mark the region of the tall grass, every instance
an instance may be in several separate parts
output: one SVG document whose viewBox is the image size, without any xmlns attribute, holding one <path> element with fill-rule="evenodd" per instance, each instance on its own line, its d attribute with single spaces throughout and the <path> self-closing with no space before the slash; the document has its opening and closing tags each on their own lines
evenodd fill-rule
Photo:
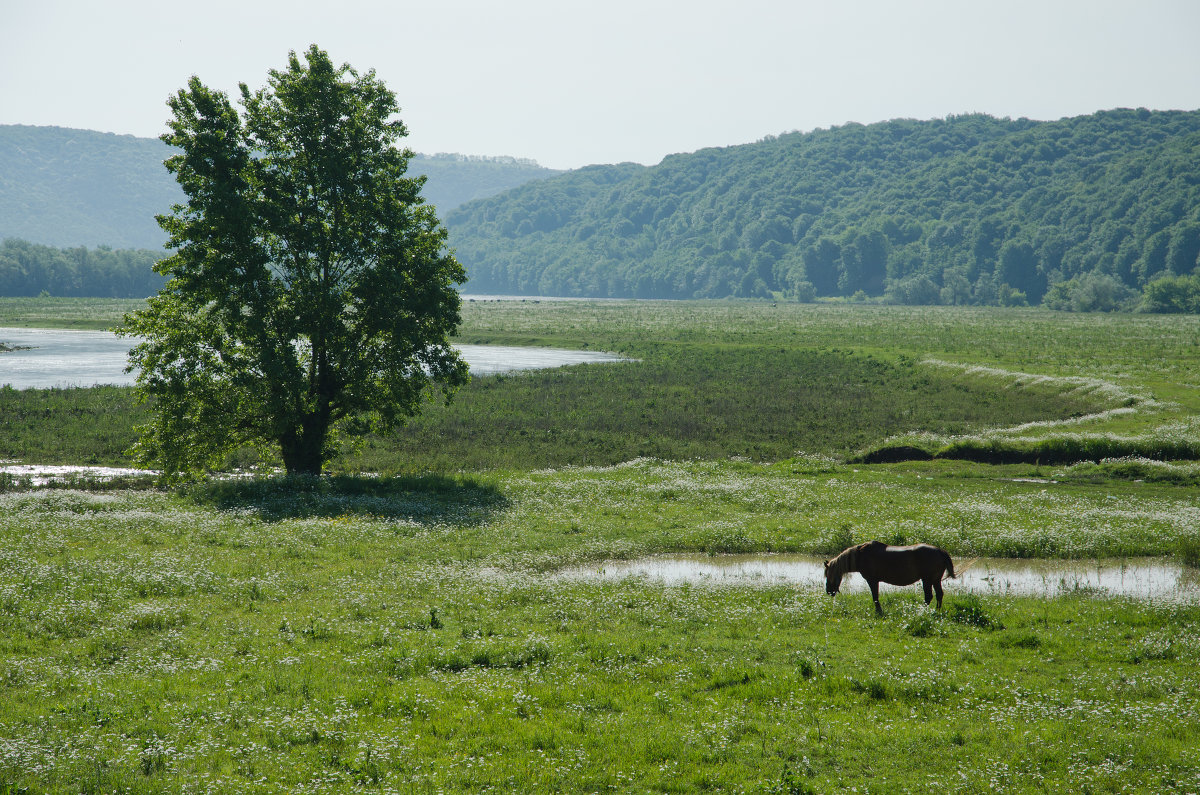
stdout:
<svg viewBox="0 0 1200 795">
<path fill-rule="evenodd" d="M 842 456 L 864 444 L 910 429 L 933 429 L 948 432 L 1068 415 L 1089 409 L 1092 403 L 1048 392 L 1011 395 L 960 381 L 954 374 L 930 370 L 910 361 L 892 361 L 840 351 L 810 351 L 767 346 L 727 346 L 689 344 L 634 351 L 641 361 L 612 365 L 593 365 L 477 379 L 447 407 L 431 406 L 392 438 L 372 440 L 362 452 L 338 465 L 350 468 L 383 471 L 408 468 L 440 470 L 611 464 L 643 456 L 672 459 L 745 457 L 755 460 L 781 460 L 802 451 Z"/>
<path fill-rule="evenodd" d="M 101 330 L 112 328 L 120 323 L 125 314 L 145 306 L 144 299 L 69 298 L 22 298 L 0 297 L 0 328 L 9 327 L 54 328 Z M 4 341 L 0 331 L 0 342 Z"/>
<path fill-rule="evenodd" d="M 136 426 L 148 419 L 145 407 L 138 405 L 131 389 L 111 386 L 19 390 L 0 386 L 0 459 L 49 464 L 130 465 L 132 459 L 126 454 L 136 439 Z"/>
</svg>

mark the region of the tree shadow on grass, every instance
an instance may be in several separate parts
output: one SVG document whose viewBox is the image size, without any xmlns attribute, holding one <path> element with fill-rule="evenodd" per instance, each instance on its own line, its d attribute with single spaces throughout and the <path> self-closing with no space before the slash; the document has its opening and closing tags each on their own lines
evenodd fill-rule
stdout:
<svg viewBox="0 0 1200 795">
<path fill-rule="evenodd" d="M 383 478 L 338 475 L 334 476 L 282 477 L 208 481 L 184 487 L 183 494 L 194 501 L 223 510 L 253 513 L 268 522 L 300 518 L 335 518 L 345 516 L 409 521 L 421 525 L 480 525 L 507 507 L 509 502 L 494 484 L 466 475 L 452 476 L 430 475 Z"/>
</svg>

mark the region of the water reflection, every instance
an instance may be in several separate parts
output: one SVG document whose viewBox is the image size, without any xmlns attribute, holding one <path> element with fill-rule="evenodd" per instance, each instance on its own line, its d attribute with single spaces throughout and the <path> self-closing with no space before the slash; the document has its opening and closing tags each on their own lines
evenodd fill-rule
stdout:
<svg viewBox="0 0 1200 795">
<path fill-rule="evenodd" d="M 21 348 L 0 354 L 0 386 L 9 385 L 16 389 L 88 386 L 99 384 L 128 385 L 134 383 L 135 375 L 124 372 L 128 351 L 134 341 L 105 331 L 0 328 L 0 342 Z M 502 346 L 463 345 L 458 346 L 474 375 L 487 375 L 520 370 L 547 368 L 573 364 L 620 361 L 622 357 L 604 352 Z"/>
<path fill-rule="evenodd" d="M 962 578 L 943 581 L 947 592 L 1049 596 L 1083 592 L 1147 599 L 1200 602 L 1200 573 L 1165 559 L 1149 558 L 1095 561 L 1023 560 L 982 558 L 954 560 Z M 790 585 L 824 591 L 823 561 L 818 557 L 795 555 L 734 555 L 710 556 L 697 554 L 652 557 L 629 561 L 616 561 L 564 571 L 560 576 L 576 579 L 608 579 L 643 578 L 667 585 L 698 584 L 736 585 Z M 867 588 L 860 575 L 854 573 L 843 580 L 842 591 L 865 592 Z M 903 589 L 883 585 L 883 591 Z M 919 584 L 909 588 L 919 594 Z"/>
</svg>

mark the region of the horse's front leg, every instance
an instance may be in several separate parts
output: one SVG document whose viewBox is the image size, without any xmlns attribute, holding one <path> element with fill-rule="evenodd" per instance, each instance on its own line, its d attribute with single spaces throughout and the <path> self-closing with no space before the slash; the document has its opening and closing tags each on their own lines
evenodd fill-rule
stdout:
<svg viewBox="0 0 1200 795">
<path fill-rule="evenodd" d="M 874 579 L 868 579 L 867 582 L 869 586 L 876 611 L 877 615 L 881 616 L 884 614 L 879 600 L 879 581 Z"/>
</svg>

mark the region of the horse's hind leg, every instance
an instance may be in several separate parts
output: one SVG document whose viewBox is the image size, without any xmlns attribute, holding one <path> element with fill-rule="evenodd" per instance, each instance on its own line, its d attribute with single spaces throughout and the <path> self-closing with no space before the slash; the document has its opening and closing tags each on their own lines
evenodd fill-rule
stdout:
<svg viewBox="0 0 1200 795">
<path fill-rule="evenodd" d="M 922 580 L 925 603 L 928 607 L 933 597 L 933 591 L 934 585 L 928 580 Z M 939 608 L 940 606 L 940 587 L 939 590 Z"/>
<path fill-rule="evenodd" d="M 937 604 L 937 609 L 942 609 L 943 591 L 940 579 L 933 582 L 933 588 L 936 594 Z M 928 597 L 927 599 L 927 605 L 928 603 Z"/>
</svg>

